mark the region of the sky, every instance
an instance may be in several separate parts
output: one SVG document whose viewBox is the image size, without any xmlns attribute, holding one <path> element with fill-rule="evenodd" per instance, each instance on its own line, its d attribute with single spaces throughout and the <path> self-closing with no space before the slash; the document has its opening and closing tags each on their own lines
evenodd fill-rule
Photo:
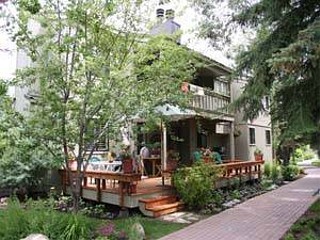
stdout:
<svg viewBox="0 0 320 240">
<path fill-rule="evenodd" d="M 232 61 L 226 58 L 224 53 L 220 51 L 215 51 L 211 48 L 208 40 L 200 39 L 196 38 L 196 32 L 200 18 L 199 16 L 193 9 L 189 8 L 186 1 L 176 1 L 170 5 L 176 10 L 176 16 L 175 21 L 180 24 L 183 32 L 182 39 L 182 44 L 186 45 L 191 48 L 197 51 L 201 52 L 217 61 L 230 67 L 232 65 Z M 14 43 L 10 41 L 9 37 L 4 31 L 0 31 L 0 78 L 4 79 L 13 78 L 16 64 L 16 47 Z M 157 6 L 158 0 L 149 0 L 153 7 L 154 5 L 151 15 L 151 19 L 155 19 L 155 13 Z"/>
</svg>

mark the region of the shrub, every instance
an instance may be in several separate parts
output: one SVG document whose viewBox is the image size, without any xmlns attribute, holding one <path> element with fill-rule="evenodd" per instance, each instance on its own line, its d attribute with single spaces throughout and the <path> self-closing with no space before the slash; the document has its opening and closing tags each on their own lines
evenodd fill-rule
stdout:
<svg viewBox="0 0 320 240">
<path fill-rule="evenodd" d="M 263 177 L 261 180 L 261 184 L 260 182 L 262 189 L 266 190 L 268 189 L 272 186 L 273 182 L 274 181 L 270 180 L 270 178 Z"/>
<path fill-rule="evenodd" d="M 300 147 L 296 149 L 295 148 L 294 155 L 295 159 L 298 160 L 307 160 L 311 159 L 315 157 L 315 155 L 312 149 L 311 149 L 309 145 L 305 145 Z"/>
<path fill-rule="evenodd" d="M 41 201 L 30 201 L 22 208 L 21 204 L 16 200 L 11 200 L 8 205 L 7 209 L 2 211 L 2 215 L 0 219 L 0 239 L 5 240 L 14 240 L 23 238 L 32 233 L 41 233 L 45 235 L 50 239 L 64 239 L 68 240 L 85 239 L 91 239 L 93 235 L 95 226 L 95 221 L 78 214 L 67 214 L 58 212 L 46 206 L 47 202 Z"/>
<path fill-rule="evenodd" d="M 277 164 L 272 164 L 271 170 L 271 174 L 270 177 L 273 182 L 277 182 L 280 178 L 281 170 L 280 166 Z"/>
<path fill-rule="evenodd" d="M 315 156 L 316 155 L 312 152 L 306 152 L 304 156 L 304 159 L 307 160 L 313 159 Z"/>
<path fill-rule="evenodd" d="M 268 162 L 267 161 L 264 165 L 264 175 L 268 178 L 272 177 L 271 176 L 271 172 L 272 164 Z"/>
<path fill-rule="evenodd" d="M 191 167 L 179 168 L 173 177 L 174 183 L 179 195 L 187 206 L 191 208 L 201 208 L 210 202 L 211 198 L 211 190 L 213 189 L 214 183 L 220 171 L 219 172 L 218 168 L 214 165 L 199 162 Z"/>
<path fill-rule="evenodd" d="M 274 183 L 275 183 L 280 179 L 281 175 L 281 169 L 279 165 L 275 163 L 265 163 L 264 166 L 264 175 L 266 179 L 266 180 L 270 180 Z"/>
<path fill-rule="evenodd" d="M 294 180 L 298 175 L 299 175 L 300 171 L 299 167 L 295 165 L 289 165 L 287 166 L 282 166 L 281 171 L 281 175 L 282 173 L 283 180 L 290 181 Z"/>
<path fill-rule="evenodd" d="M 221 207 L 224 199 L 223 200 L 222 192 L 217 190 L 214 190 L 212 193 L 212 198 L 213 202 L 217 205 L 215 206 Z"/>
</svg>

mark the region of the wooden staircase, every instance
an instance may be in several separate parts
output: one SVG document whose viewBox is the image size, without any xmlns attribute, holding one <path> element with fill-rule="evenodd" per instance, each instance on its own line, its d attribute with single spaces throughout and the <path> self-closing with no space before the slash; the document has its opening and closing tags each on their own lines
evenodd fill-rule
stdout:
<svg viewBox="0 0 320 240">
<path fill-rule="evenodd" d="M 141 199 L 139 201 L 139 208 L 142 213 L 146 216 L 156 218 L 161 216 L 164 215 L 175 212 L 179 210 L 183 209 L 184 205 L 181 201 L 179 201 L 175 195 L 171 195 L 167 196 L 161 196 L 153 198 Z"/>
</svg>

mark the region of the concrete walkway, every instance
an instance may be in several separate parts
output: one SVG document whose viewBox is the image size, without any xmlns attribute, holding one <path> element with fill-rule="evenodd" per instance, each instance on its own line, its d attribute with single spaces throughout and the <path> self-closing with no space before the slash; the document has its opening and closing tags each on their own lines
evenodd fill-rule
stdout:
<svg viewBox="0 0 320 240">
<path fill-rule="evenodd" d="M 306 170 L 308 175 L 289 184 L 283 186 L 275 190 L 256 197 L 225 211 L 189 226 L 181 230 L 161 238 L 161 240 L 194 240 L 198 239 L 205 240 L 277 240 L 281 238 L 290 227 L 309 207 L 320 195 L 315 193 L 320 187 L 320 168 L 310 168 Z"/>
</svg>

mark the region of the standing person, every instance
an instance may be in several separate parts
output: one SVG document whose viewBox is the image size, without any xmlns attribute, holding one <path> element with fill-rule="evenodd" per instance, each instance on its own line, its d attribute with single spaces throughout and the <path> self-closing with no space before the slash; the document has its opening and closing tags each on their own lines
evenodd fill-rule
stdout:
<svg viewBox="0 0 320 240">
<path fill-rule="evenodd" d="M 150 157 L 150 152 L 148 148 L 145 143 L 146 142 L 142 142 L 142 148 L 140 150 L 140 157 L 142 158 L 146 158 Z"/>
<path fill-rule="evenodd" d="M 140 149 L 139 156 L 140 154 L 139 163 L 139 170 L 143 176 L 145 172 L 144 163 L 143 159 L 146 158 L 148 158 L 150 156 L 150 152 L 148 148 L 145 143 L 146 142 L 142 142 L 142 148 Z"/>
</svg>

